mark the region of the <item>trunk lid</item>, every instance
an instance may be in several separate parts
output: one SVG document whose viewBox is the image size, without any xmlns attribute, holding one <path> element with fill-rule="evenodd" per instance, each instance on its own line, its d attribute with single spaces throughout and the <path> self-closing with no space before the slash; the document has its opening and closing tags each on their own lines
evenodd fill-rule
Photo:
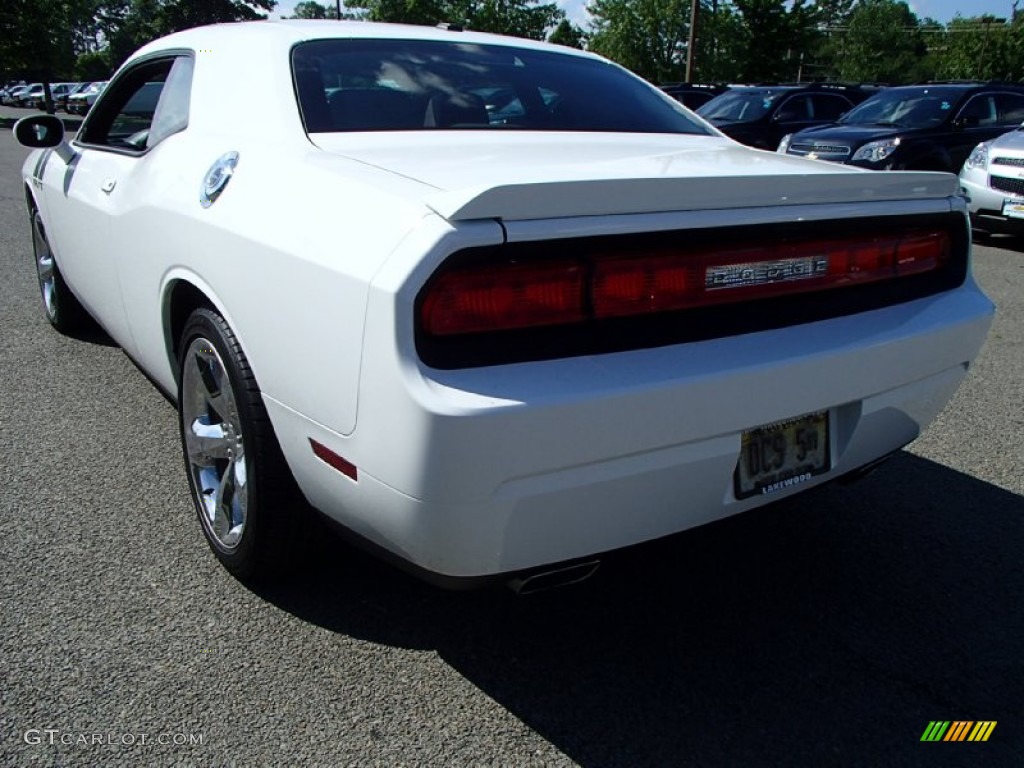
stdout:
<svg viewBox="0 0 1024 768">
<path fill-rule="evenodd" d="M 517 220 L 657 212 L 947 198 L 957 193 L 956 176 L 938 173 L 887 173 L 873 172 L 746 148 L 724 137 L 691 135 L 510 132 L 492 130 L 478 131 L 348 133 L 316 134 L 310 137 L 321 149 L 420 183 L 422 203 L 450 221 L 489 218 Z"/>
</svg>

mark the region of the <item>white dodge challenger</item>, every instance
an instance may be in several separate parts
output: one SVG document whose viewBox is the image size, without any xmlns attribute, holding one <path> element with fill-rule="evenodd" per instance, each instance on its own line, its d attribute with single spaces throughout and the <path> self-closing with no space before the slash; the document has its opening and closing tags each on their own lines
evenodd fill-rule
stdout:
<svg viewBox="0 0 1024 768">
<path fill-rule="evenodd" d="M 914 439 L 951 397 L 983 343 L 994 309 L 970 276 L 970 228 L 955 175 L 869 172 L 741 147 L 645 82 L 598 56 L 550 45 L 457 30 L 340 22 L 261 22 L 194 29 L 152 42 L 126 61 L 72 139 L 53 116 L 26 117 L 15 127 L 19 141 L 33 148 L 23 173 L 41 295 L 48 321 L 65 333 L 94 318 L 157 385 L 177 402 L 186 470 L 202 530 L 217 558 L 241 579 L 267 574 L 293 527 L 290 488 L 361 541 L 436 580 L 518 579 L 520 584 L 568 582 L 589 573 L 601 552 L 689 529 L 866 469 Z"/>
</svg>

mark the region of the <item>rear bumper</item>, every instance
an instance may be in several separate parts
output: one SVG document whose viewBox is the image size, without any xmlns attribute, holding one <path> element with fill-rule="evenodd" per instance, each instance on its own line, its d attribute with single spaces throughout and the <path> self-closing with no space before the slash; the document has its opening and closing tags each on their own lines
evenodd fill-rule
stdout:
<svg viewBox="0 0 1024 768">
<path fill-rule="evenodd" d="M 419 567 L 444 576 L 475 577 L 518 571 L 639 543 L 753 508 L 846 474 L 897 449 L 914 439 L 949 400 L 984 341 L 994 308 L 970 280 L 955 291 L 872 312 L 802 326 L 690 344 L 589 357 L 452 371 L 424 369 L 387 344 L 366 345 L 357 427 L 349 437 L 332 432 L 283 403 L 267 398 L 268 410 L 299 485 L 313 505 L 349 529 Z M 822 409 L 831 414 L 831 469 L 801 485 L 738 501 L 732 490 L 742 431 Z M 311 437 L 359 467 L 354 482 L 312 455 Z M 387 312 L 374 319 L 372 306 L 368 326 L 390 322 Z M 377 338 L 387 338 L 389 328 L 378 328 Z"/>
</svg>

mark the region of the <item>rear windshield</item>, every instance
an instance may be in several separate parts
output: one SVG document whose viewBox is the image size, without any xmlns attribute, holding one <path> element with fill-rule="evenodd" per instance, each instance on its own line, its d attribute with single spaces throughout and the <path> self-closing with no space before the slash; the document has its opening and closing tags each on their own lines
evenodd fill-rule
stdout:
<svg viewBox="0 0 1024 768">
<path fill-rule="evenodd" d="M 608 131 L 615 132 L 712 134 L 654 88 L 601 60 L 523 48 L 442 41 L 332 39 L 298 44 L 292 54 L 293 78 L 307 132 L 457 129 L 518 129 L 552 131 Z"/>
</svg>

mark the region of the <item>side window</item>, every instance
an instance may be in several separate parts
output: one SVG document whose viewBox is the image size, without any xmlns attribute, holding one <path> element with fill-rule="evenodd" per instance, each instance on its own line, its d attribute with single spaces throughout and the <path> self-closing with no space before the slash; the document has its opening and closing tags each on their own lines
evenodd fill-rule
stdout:
<svg viewBox="0 0 1024 768">
<path fill-rule="evenodd" d="M 153 146 L 161 140 L 187 126 L 192 69 L 192 59 L 182 56 L 144 62 L 126 72 L 108 87 L 83 127 L 80 139 L 82 143 L 133 152 L 141 152 Z"/>
<path fill-rule="evenodd" d="M 834 121 L 838 119 L 840 115 L 849 110 L 853 105 L 844 98 L 840 96 L 825 94 L 811 96 L 814 119 L 823 120 Z"/>
<path fill-rule="evenodd" d="M 780 107 L 774 118 L 776 122 L 782 122 L 801 121 L 810 119 L 810 104 L 808 96 L 795 96 L 786 100 Z"/>
<path fill-rule="evenodd" d="M 183 56 L 176 59 L 165 83 L 158 102 L 147 142 L 147 148 L 152 147 L 169 136 L 185 129 L 188 125 L 193 67 L 194 62 L 191 56 Z"/>
<path fill-rule="evenodd" d="M 995 124 L 996 118 L 993 96 L 987 95 L 978 95 L 970 99 L 961 112 L 959 118 L 965 127 L 981 127 Z"/>
<path fill-rule="evenodd" d="M 1024 120 L 1024 96 L 1016 94 L 1004 93 L 995 95 L 995 100 L 999 125 L 1009 127 L 1015 127 L 1020 125 Z"/>
</svg>

